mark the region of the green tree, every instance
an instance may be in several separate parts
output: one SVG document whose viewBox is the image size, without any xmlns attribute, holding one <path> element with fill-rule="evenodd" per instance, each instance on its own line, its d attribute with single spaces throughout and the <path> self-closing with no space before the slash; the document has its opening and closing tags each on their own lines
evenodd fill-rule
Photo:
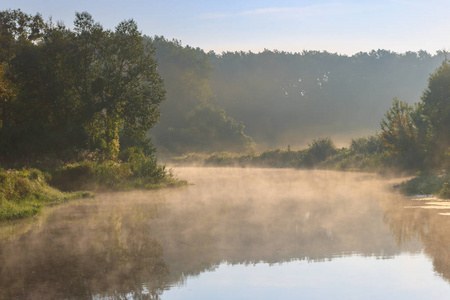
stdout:
<svg viewBox="0 0 450 300">
<path fill-rule="evenodd" d="M 7 53 L 5 77 L 14 89 L 14 96 L 9 102 L 2 101 L 2 116 L 3 126 L 1 131 L 0 152 L 21 154 L 59 152 L 67 150 L 86 149 L 99 149 L 105 158 L 117 158 L 122 137 L 126 142 L 126 146 L 149 145 L 146 135 L 147 131 L 157 122 L 159 115 L 159 104 L 164 98 L 163 83 L 157 72 L 157 66 L 152 56 L 154 50 L 148 43 L 144 43 L 142 36 L 133 20 L 121 22 L 114 31 L 105 30 L 86 12 L 76 14 L 74 30 L 70 30 L 60 23 L 47 22 L 38 34 L 33 33 L 34 19 L 30 16 L 7 11 L 0 13 L 2 33 L 1 37 L 3 53 Z M 26 31 L 15 23 L 21 24 L 22 19 L 30 20 Z"/>
<path fill-rule="evenodd" d="M 137 143 L 146 138 L 146 132 L 157 123 L 159 115 L 159 105 L 164 98 L 165 94 L 162 81 L 157 72 L 157 66 L 152 56 L 154 51 L 150 44 L 144 42 L 142 36 L 133 20 L 129 20 L 120 23 L 116 28 L 115 32 L 106 32 L 100 50 L 101 59 L 96 60 L 98 77 L 93 79 L 90 85 L 86 85 L 89 92 L 84 92 L 92 97 L 88 101 L 94 109 L 94 114 L 85 127 L 95 143 L 99 145 L 108 157 L 116 158 L 119 151 L 120 132 L 127 136 L 129 143 Z M 81 30 L 81 34 L 86 32 Z"/>
<path fill-rule="evenodd" d="M 386 113 L 381 122 L 381 131 L 380 138 L 390 157 L 394 159 L 395 162 L 400 164 L 406 168 L 413 168 L 421 166 L 423 159 L 422 150 L 419 142 L 419 132 L 417 124 L 414 117 L 417 113 L 413 106 L 394 98 L 392 105 Z"/>
<path fill-rule="evenodd" d="M 44 27 L 44 22 L 40 14 L 37 14 L 33 16 L 28 14 L 23 13 L 20 9 L 16 10 L 8 10 L 0 12 L 0 61 L 4 62 L 10 60 L 14 55 L 16 48 L 16 46 L 22 43 L 35 42 L 39 40 L 42 36 L 42 31 Z"/>
<path fill-rule="evenodd" d="M 0 131 L 1 129 L 3 124 L 4 114 L 4 109 L 9 103 L 14 95 L 14 92 L 9 81 L 5 76 L 5 74 L 4 69 L 6 64 L 4 64 L 6 63 L 0 64 Z"/>
<path fill-rule="evenodd" d="M 449 150 L 450 142 L 450 65 L 446 60 L 436 71 L 435 73 L 430 76 L 428 86 L 424 92 L 422 98 L 422 104 L 423 116 L 430 126 L 429 138 L 430 142 L 429 158 L 431 156 L 435 159 L 431 160 L 436 165 L 441 164 L 445 154 Z"/>
<path fill-rule="evenodd" d="M 175 153 L 198 152 L 213 152 L 222 151 L 245 152 L 253 149 L 253 141 L 251 137 L 245 135 L 244 131 L 245 127 L 243 123 L 237 122 L 226 114 L 225 110 L 218 108 L 211 104 L 204 104 L 195 107 L 187 113 L 184 119 L 185 123 L 184 128 L 171 128 L 165 136 L 165 140 L 161 140 L 162 144 L 166 146 L 168 150 Z"/>
<path fill-rule="evenodd" d="M 328 137 L 324 138 L 314 139 L 311 144 L 308 144 L 309 147 L 301 161 L 301 166 L 312 167 L 325 160 L 329 157 L 337 153 L 337 149 L 332 140 Z"/>
<path fill-rule="evenodd" d="M 353 139 L 352 140 L 350 145 L 350 149 L 353 153 L 366 154 L 364 155 L 378 154 L 382 152 L 383 148 L 381 140 L 379 135 L 371 135 L 373 136 L 364 137 Z"/>
</svg>

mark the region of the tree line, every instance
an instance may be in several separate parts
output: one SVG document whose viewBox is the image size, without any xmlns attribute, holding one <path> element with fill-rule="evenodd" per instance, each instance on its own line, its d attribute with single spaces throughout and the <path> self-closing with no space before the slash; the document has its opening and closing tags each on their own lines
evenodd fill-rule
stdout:
<svg viewBox="0 0 450 300">
<path fill-rule="evenodd" d="M 226 52 L 219 54 L 188 46 L 183 46 L 179 40 L 168 40 L 163 37 L 149 37 L 156 49 L 155 57 L 159 64 L 159 69 L 167 87 L 167 100 L 161 106 L 162 116 L 159 124 L 152 133 L 156 144 L 171 151 L 190 152 L 234 151 L 237 147 L 232 148 L 228 142 L 212 149 L 203 147 L 191 147 L 189 138 L 180 140 L 187 135 L 168 136 L 180 131 L 176 128 L 186 126 L 186 115 L 196 106 L 206 102 L 225 111 L 227 115 L 243 125 L 242 132 L 253 140 L 260 150 L 270 147 L 284 147 L 289 144 L 298 147 L 303 147 L 312 139 L 322 136 L 330 136 L 341 143 L 349 141 L 351 137 L 372 134 L 380 130 L 379 123 L 394 96 L 410 104 L 418 100 L 427 84 L 427 79 L 443 61 L 445 55 L 442 51 L 433 55 L 424 51 L 400 53 L 383 50 L 363 52 L 350 56 L 320 51 L 305 51 L 297 53 L 266 50 L 260 53 L 244 52 Z M 235 145 L 240 139 L 217 135 L 216 139 L 229 141 Z"/>
</svg>

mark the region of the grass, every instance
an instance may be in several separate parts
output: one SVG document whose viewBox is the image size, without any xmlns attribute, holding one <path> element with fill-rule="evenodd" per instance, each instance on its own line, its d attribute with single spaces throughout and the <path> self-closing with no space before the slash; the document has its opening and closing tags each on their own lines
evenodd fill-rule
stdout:
<svg viewBox="0 0 450 300">
<path fill-rule="evenodd" d="M 34 168 L 24 168 L 20 170 L 5 170 L 0 167 L 0 221 L 18 219 L 33 216 L 39 213 L 44 206 L 59 204 L 72 199 L 92 197 L 94 193 L 82 191 L 112 191 L 138 189 L 154 189 L 186 185 L 186 181 L 176 179 L 164 166 L 158 165 L 154 156 L 146 156 L 140 151 L 133 149 L 129 149 L 121 154 L 119 162 L 110 160 L 102 161 L 92 158 L 73 163 L 52 165 L 44 164 L 42 169 L 46 173 Z"/>
<path fill-rule="evenodd" d="M 125 161 L 119 162 L 109 160 L 101 162 L 87 160 L 75 163 L 65 165 L 52 172 L 51 184 L 61 190 L 66 191 L 84 190 L 97 191 L 111 190 L 152 189 L 184 185 L 188 182 L 174 178 L 170 171 L 163 166 L 157 164 L 155 157 L 145 155 L 138 153 L 132 153 L 125 157 L 122 157 Z"/>
<path fill-rule="evenodd" d="M 65 202 L 71 199 L 91 197 L 94 195 L 88 192 L 80 192 L 64 193 L 48 185 L 45 177 L 43 173 L 37 169 L 7 170 L 0 169 L 0 221 L 18 219 L 33 216 L 39 213 L 44 206 L 57 204 Z"/>
</svg>

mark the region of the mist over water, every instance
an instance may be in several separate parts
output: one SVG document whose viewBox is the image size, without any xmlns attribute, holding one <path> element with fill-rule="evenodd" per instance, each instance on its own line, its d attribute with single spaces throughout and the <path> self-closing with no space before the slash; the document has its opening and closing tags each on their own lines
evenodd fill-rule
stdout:
<svg viewBox="0 0 450 300">
<path fill-rule="evenodd" d="M 420 290 L 434 289 L 434 296 L 449 290 L 450 266 L 449 236 L 450 218 L 444 214 L 450 210 L 425 208 L 427 202 L 405 198 L 392 190 L 393 183 L 400 180 L 387 180 L 373 174 L 325 171 L 307 171 L 283 169 L 207 168 L 176 168 L 174 173 L 193 184 L 186 187 L 159 191 L 137 191 L 100 194 L 96 199 L 77 201 L 45 210 L 42 215 L 32 220 L 0 225 L 0 299 L 83 298 L 102 297 L 111 298 L 164 299 L 176 291 L 183 296 L 193 280 L 207 278 L 201 285 L 205 288 L 214 276 L 227 276 L 231 274 L 233 278 L 245 278 L 245 273 L 266 274 L 277 287 L 276 277 L 295 282 L 287 273 L 291 272 L 315 280 L 327 278 L 322 289 L 334 286 L 346 276 L 359 279 L 343 281 L 342 287 L 353 285 L 383 287 L 383 273 L 373 276 L 372 271 L 388 272 L 400 282 L 405 271 L 412 279 L 436 283 L 423 286 Z M 326 268 L 332 266 L 339 270 L 337 277 L 325 276 Z M 388 287 L 399 294 L 404 287 L 392 285 Z M 355 276 L 355 266 L 358 272 L 369 272 L 372 276 Z M 381 278 L 379 282 L 371 282 L 377 277 Z M 289 271 L 295 263 L 297 269 Z"/>
</svg>

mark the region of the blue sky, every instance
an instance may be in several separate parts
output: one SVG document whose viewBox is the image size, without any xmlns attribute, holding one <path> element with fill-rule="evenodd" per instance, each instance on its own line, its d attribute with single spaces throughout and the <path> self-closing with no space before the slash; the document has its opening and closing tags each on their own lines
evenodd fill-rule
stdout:
<svg viewBox="0 0 450 300">
<path fill-rule="evenodd" d="M 26 13 L 34 14 L 39 11 L 45 19 L 62 20 L 67 26 L 72 26 L 75 12 L 87 11 L 106 28 L 113 29 L 120 21 L 131 18 L 135 20 L 143 33 L 150 36 L 159 35 L 180 40 L 182 44 L 201 48 L 207 51 L 212 50 L 218 53 L 225 51 L 249 51 L 258 52 L 265 49 L 295 52 L 306 50 L 323 50 L 345 54 L 353 54 L 360 51 L 369 51 L 373 49 L 386 49 L 399 52 L 425 50 L 433 53 L 438 50 L 450 50 L 450 0 L 399 0 L 359 1 L 353 0 L 335 1 L 331 0 L 273 1 L 263 0 L 257 1 L 171 0 L 130 0 L 126 1 L 86 0 L 71 1 L 61 0 L 1 0 L 0 10 L 19 8 Z"/>
</svg>

